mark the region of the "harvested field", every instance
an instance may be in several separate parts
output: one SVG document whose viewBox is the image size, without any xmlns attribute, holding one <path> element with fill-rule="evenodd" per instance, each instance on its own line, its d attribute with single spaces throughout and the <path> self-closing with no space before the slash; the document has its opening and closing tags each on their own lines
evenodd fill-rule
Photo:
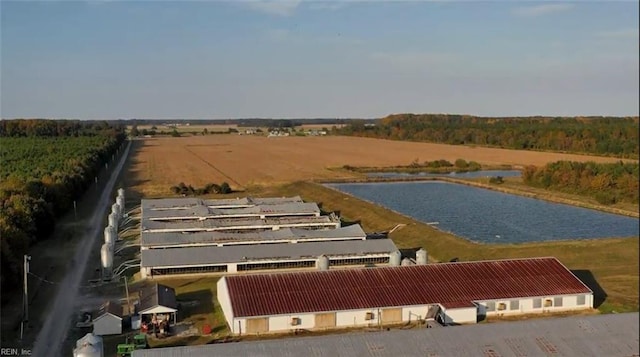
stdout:
<svg viewBox="0 0 640 357">
<path fill-rule="evenodd" d="M 540 165 L 559 160 L 614 162 L 620 159 L 593 156 L 446 145 L 439 144 L 393 141 L 377 139 L 335 136 L 317 137 L 278 137 L 270 138 L 259 136 L 233 135 L 214 135 L 189 137 L 162 137 L 143 140 L 141 149 L 135 154 L 133 171 L 140 186 L 136 188 L 144 195 L 169 195 L 169 187 L 180 182 L 198 187 L 210 182 L 219 183 L 226 181 L 235 189 L 242 189 L 254 185 L 271 185 L 303 180 L 356 178 L 359 174 L 337 169 L 345 165 L 358 166 L 379 166 L 408 165 L 416 159 L 421 162 L 442 159 L 453 161 L 459 158 L 476 161 L 482 164 L 491 165 L 507 164 L 514 165 Z"/>
</svg>

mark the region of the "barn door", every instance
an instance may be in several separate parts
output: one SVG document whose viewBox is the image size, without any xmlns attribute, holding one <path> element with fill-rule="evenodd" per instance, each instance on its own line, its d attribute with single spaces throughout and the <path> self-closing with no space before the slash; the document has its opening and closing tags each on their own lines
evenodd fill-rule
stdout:
<svg viewBox="0 0 640 357">
<path fill-rule="evenodd" d="M 334 313 L 322 313 L 320 314 L 316 314 L 315 317 L 315 328 L 324 328 L 335 327 L 336 325 L 336 314 Z"/>
<path fill-rule="evenodd" d="M 402 322 L 402 308 L 395 308 L 391 309 L 382 309 L 381 314 L 381 322 L 384 324 L 398 323 Z"/>
<path fill-rule="evenodd" d="M 249 334 L 265 333 L 269 331 L 269 329 L 268 318 L 254 318 L 252 319 L 247 319 L 246 322 L 246 333 Z"/>
</svg>

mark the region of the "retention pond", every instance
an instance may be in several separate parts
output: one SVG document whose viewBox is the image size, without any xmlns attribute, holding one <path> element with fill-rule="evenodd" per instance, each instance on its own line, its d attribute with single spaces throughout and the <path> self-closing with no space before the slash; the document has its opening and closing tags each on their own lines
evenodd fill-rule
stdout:
<svg viewBox="0 0 640 357">
<path fill-rule="evenodd" d="M 326 184 L 326 186 L 380 205 L 469 240 L 484 243 L 513 243 L 581 239 L 592 239 L 612 237 L 637 237 L 640 233 L 639 223 L 638 219 L 582 208 L 560 204 L 463 185 L 439 181 L 417 182 L 365 183 Z"/>
</svg>

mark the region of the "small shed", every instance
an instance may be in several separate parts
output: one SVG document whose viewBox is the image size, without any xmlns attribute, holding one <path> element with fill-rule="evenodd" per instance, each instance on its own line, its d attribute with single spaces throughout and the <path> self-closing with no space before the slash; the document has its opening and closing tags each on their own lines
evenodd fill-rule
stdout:
<svg viewBox="0 0 640 357">
<path fill-rule="evenodd" d="M 154 284 L 140 290 L 139 302 L 136 308 L 137 315 L 141 315 L 142 320 L 144 320 L 144 315 L 169 315 L 173 315 L 174 325 L 176 321 L 177 303 L 174 289 L 164 285 L 158 284 Z"/>
<path fill-rule="evenodd" d="M 122 329 L 123 311 L 122 306 L 118 301 L 106 301 L 100 308 L 95 319 L 93 321 L 93 334 L 99 336 L 122 334 Z"/>
</svg>

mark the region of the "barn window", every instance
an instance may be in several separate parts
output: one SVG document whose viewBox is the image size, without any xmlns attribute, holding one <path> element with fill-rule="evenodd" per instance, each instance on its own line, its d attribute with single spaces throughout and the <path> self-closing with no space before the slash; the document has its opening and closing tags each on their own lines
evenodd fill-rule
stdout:
<svg viewBox="0 0 640 357">
<path fill-rule="evenodd" d="M 373 320 L 374 318 L 374 314 L 371 312 L 367 312 L 365 318 L 365 320 Z"/>
<path fill-rule="evenodd" d="M 496 309 L 496 307 L 495 302 L 491 301 L 486 303 L 486 311 L 495 311 Z"/>
<path fill-rule="evenodd" d="M 544 307 L 552 307 L 553 305 L 553 300 L 551 299 L 545 299 L 544 303 Z"/>
<path fill-rule="evenodd" d="M 555 297 L 554 300 L 554 306 L 558 307 L 562 307 L 563 305 L 563 298 L 561 297 Z"/>
<path fill-rule="evenodd" d="M 536 298 L 534 299 L 533 300 L 533 308 L 541 308 L 542 306 L 542 299 L 540 298 Z"/>
<path fill-rule="evenodd" d="M 585 305 L 586 301 L 586 296 L 584 295 L 578 295 L 577 298 L 577 305 Z"/>
<path fill-rule="evenodd" d="M 499 303 L 498 306 L 498 310 L 506 310 L 506 303 Z"/>
<path fill-rule="evenodd" d="M 518 310 L 519 308 L 519 300 L 511 300 L 510 303 L 510 310 Z"/>
<path fill-rule="evenodd" d="M 301 319 L 297 317 L 293 317 L 291 320 L 291 325 L 293 326 L 297 326 L 301 324 Z"/>
</svg>

